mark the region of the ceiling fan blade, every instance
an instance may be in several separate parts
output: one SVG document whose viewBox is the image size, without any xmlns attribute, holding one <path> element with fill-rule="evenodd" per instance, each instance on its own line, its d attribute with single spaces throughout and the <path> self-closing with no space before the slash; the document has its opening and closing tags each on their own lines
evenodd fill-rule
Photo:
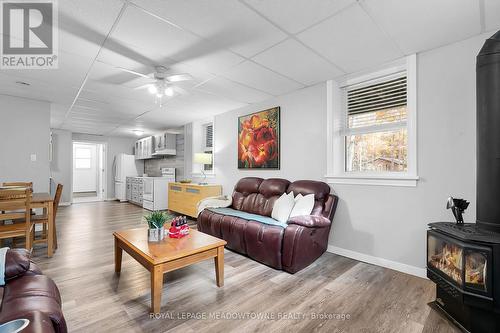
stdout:
<svg viewBox="0 0 500 333">
<path fill-rule="evenodd" d="M 181 73 L 183 74 L 176 74 L 167 76 L 166 79 L 169 82 L 177 82 L 191 80 L 194 78 L 189 74 L 187 73 Z"/>
<path fill-rule="evenodd" d="M 134 88 L 134 90 L 138 90 L 145 89 L 154 84 L 145 84 Z"/>
<path fill-rule="evenodd" d="M 190 93 L 186 90 L 180 87 L 176 86 L 172 86 L 173 90 L 177 93 L 182 95 L 186 95 Z"/>
<path fill-rule="evenodd" d="M 139 76 L 150 79 L 152 78 L 151 76 L 144 74 L 128 69 L 121 67 L 115 67 L 115 68 L 120 70 L 126 72 Z"/>
</svg>

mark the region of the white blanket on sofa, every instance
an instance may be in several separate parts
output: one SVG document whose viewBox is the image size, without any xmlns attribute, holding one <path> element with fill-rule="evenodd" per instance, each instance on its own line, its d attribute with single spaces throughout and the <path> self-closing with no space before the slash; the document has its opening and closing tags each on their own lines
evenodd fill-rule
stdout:
<svg viewBox="0 0 500 333">
<path fill-rule="evenodd" d="M 4 286 L 5 284 L 5 266 L 6 254 L 9 249 L 8 247 L 3 247 L 5 248 L 0 248 L 0 286 Z"/>
<path fill-rule="evenodd" d="M 213 197 L 208 197 L 199 201 L 197 205 L 197 215 L 198 215 L 206 208 L 223 208 L 231 206 L 232 202 L 232 197 L 230 196 L 217 196 Z"/>
</svg>

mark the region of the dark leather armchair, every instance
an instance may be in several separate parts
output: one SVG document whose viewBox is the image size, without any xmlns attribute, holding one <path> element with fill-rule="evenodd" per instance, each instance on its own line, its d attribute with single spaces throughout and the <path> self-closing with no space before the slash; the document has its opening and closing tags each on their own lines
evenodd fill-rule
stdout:
<svg viewBox="0 0 500 333">
<path fill-rule="evenodd" d="M 283 179 L 265 179 L 254 177 L 242 178 L 236 185 L 233 194 L 232 209 L 270 217 L 274 203 L 282 194 L 293 192 L 295 196 L 300 193 L 303 195 L 314 194 L 315 198 L 314 208 L 310 215 L 293 217 L 288 222 L 286 227 L 268 225 L 255 221 L 232 216 L 222 215 L 206 209 L 198 215 L 198 230 L 223 239 L 227 241 L 227 248 L 246 255 L 255 260 L 277 269 L 282 269 L 290 273 L 294 273 L 308 266 L 327 250 L 329 233 L 338 201 L 338 197 L 330 193 L 330 188 L 326 183 L 317 181 L 303 180 L 293 182 Z"/>
<path fill-rule="evenodd" d="M 0 287 L 0 324 L 8 322 L 12 320 L 24 318 L 30 320 L 29 325 L 21 332 L 26 333 L 44 333 L 48 332 L 67 333 L 67 326 L 62 312 L 61 305 L 62 305 L 59 290 L 53 281 L 42 273 L 40 269 L 29 259 L 29 252 L 23 249 L 12 249 L 7 251 L 5 265 L 5 285 Z"/>
</svg>

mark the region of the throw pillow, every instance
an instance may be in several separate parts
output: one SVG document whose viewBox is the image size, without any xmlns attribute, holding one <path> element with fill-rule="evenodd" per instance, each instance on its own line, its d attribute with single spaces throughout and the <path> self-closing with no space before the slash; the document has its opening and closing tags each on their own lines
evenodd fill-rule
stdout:
<svg viewBox="0 0 500 333">
<path fill-rule="evenodd" d="M 287 194 L 283 192 L 282 196 L 275 201 L 271 215 L 272 218 L 282 223 L 286 223 L 294 206 L 295 202 L 294 200 L 293 193 Z"/>
<path fill-rule="evenodd" d="M 306 215 L 310 215 L 313 209 L 314 205 L 314 194 L 310 194 L 303 197 L 300 193 L 299 195 L 297 195 L 295 204 L 291 212 L 289 217 L 291 218 L 292 217 Z"/>
</svg>

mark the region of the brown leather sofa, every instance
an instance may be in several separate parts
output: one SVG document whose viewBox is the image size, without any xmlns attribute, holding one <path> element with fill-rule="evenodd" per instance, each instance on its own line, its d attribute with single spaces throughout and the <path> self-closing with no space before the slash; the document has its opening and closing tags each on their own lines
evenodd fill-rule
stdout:
<svg viewBox="0 0 500 333">
<path fill-rule="evenodd" d="M 30 320 L 29 325 L 21 332 L 26 333 L 44 333 L 48 332 L 67 333 L 67 326 L 61 308 L 61 299 L 58 288 L 50 278 L 42 274 L 41 270 L 30 259 L 29 252 L 23 249 L 12 249 L 7 251 L 5 265 L 5 285 L 0 287 L 0 324 L 8 322 L 12 320 L 24 318 Z"/>
<path fill-rule="evenodd" d="M 338 200 L 337 196 L 330 194 L 330 187 L 325 183 L 316 181 L 302 180 L 293 182 L 283 179 L 267 179 L 248 177 L 240 180 L 236 185 L 232 196 L 233 200 L 231 208 L 237 210 L 270 217 L 274 203 L 282 194 L 292 192 L 296 195 L 300 193 L 304 195 L 315 194 L 315 204 L 311 215 L 294 217 L 289 220 L 286 227 L 270 225 L 255 221 L 233 216 L 223 215 L 210 210 L 206 209 L 199 214 L 197 222 L 198 230 L 227 241 L 227 248 L 246 255 L 255 260 L 272 267 L 294 273 L 308 266 L 326 251 L 330 229 L 332 223 Z"/>
</svg>

